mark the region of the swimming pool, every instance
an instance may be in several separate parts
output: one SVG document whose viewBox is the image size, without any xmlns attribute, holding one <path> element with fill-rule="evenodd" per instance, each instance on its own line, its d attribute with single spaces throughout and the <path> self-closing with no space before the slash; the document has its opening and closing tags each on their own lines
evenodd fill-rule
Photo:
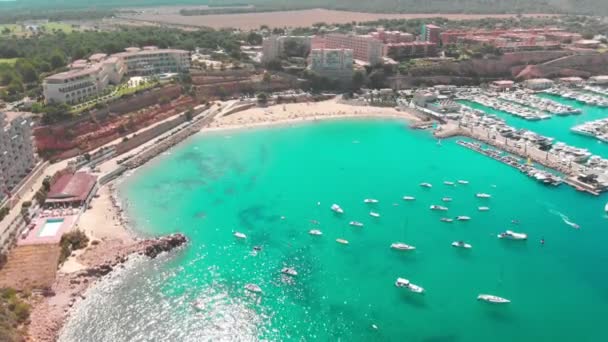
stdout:
<svg viewBox="0 0 608 342">
<path fill-rule="evenodd" d="M 44 225 L 38 234 L 38 237 L 50 237 L 55 236 L 62 225 L 64 221 L 64 219 L 47 219 L 44 224 Z"/>
</svg>

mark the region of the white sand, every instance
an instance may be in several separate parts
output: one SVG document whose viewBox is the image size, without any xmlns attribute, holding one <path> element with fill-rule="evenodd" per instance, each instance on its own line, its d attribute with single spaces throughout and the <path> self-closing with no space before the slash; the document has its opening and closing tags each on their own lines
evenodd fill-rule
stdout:
<svg viewBox="0 0 608 342">
<path fill-rule="evenodd" d="M 369 118 L 369 117 L 402 119 L 413 122 L 420 120 L 412 112 L 406 111 L 399 111 L 393 108 L 376 107 L 366 106 L 355 106 L 341 103 L 336 99 L 318 102 L 281 104 L 267 107 L 257 107 L 225 116 L 219 117 L 208 127 L 202 130 L 210 130 L 253 127 L 263 125 L 293 123 L 326 119 L 345 118 Z"/>
</svg>

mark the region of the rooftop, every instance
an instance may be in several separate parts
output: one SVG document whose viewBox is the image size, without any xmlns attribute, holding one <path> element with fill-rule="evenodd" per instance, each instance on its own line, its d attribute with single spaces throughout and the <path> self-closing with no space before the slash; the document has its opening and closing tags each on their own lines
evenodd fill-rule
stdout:
<svg viewBox="0 0 608 342">
<path fill-rule="evenodd" d="M 84 201 L 93 189 L 97 181 L 97 177 L 85 172 L 78 172 L 74 174 L 64 174 L 52 185 L 47 198 L 48 203 L 80 201 Z"/>
</svg>

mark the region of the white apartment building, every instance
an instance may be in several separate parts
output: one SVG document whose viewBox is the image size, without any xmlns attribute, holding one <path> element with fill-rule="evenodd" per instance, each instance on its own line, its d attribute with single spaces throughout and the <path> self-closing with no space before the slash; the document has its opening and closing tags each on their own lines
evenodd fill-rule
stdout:
<svg viewBox="0 0 608 342">
<path fill-rule="evenodd" d="M 27 176 L 37 163 L 37 159 L 32 139 L 32 122 L 30 118 L 31 113 L 11 112 L 0 112 L 0 200 L 13 191 L 18 184 Z"/>
<path fill-rule="evenodd" d="M 88 61 L 80 60 L 73 62 L 70 66 L 70 70 L 47 77 L 43 83 L 43 94 L 47 103 L 51 102 L 75 104 L 82 102 L 89 98 L 102 94 L 109 84 L 119 84 L 124 76 L 145 76 L 166 73 L 175 73 L 188 72 L 190 65 L 190 53 L 184 50 L 166 49 L 160 49 L 151 46 L 142 48 L 128 48 L 126 51 L 108 56 L 104 54 L 93 54 Z"/>
<path fill-rule="evenodd" d="M 352 79 L 353 71 L 353 50 L 349 49 L 312 49 L 310 56 L 310 60 L 309 69 L 321 76 L 340 81 L 349 83 Z"/>
</svg>

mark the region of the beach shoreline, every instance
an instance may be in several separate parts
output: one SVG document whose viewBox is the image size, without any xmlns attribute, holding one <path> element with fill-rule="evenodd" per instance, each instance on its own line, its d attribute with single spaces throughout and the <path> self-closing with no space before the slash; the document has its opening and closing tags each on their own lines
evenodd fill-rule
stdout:
<svg viewBox="0 0 608 342">
<path fill-rule="evenodd" d="M 32 301 L 31 322 L 28 328 L 29 337 L 36 341 L 56 341 L 62 328 L 69 318 L 73 307 L 77 302 L 86 298 L 86 291 L 94 287 L 95 282 L 126 261 L 130 255 L 139 254 L 156 239 L 145 239 L 137 235 L 129 225 L 129 219 L 124 215 L 129 203 L 123 203 L 116 190 L 116 185 L 120 178 L 102 186 L 92 200 L 88 209 L 83 212 L 76 227 L 86 233 L 90 240 L 89 246 L 83 250 L 75 251 L 58 270 L 56 279 L 51 289 L 45 293 L 34 295 Z M 337 99 L 312 103 L 302 103 L 256 107 L 219 117 L 201 129 L 198 133 L 209 132 L 233 131 L 276 126 L 287 126 L 331 120 L 374 119 L 401 120 L 411 123 L 421 121 L 414 113 L 388 108 L 357 106 L 339 103 Z M 99 168 L 105 172 L 117 166 L 116 161 L 125 157 L 121 155 L 102 163 Z"/>
</svg>

